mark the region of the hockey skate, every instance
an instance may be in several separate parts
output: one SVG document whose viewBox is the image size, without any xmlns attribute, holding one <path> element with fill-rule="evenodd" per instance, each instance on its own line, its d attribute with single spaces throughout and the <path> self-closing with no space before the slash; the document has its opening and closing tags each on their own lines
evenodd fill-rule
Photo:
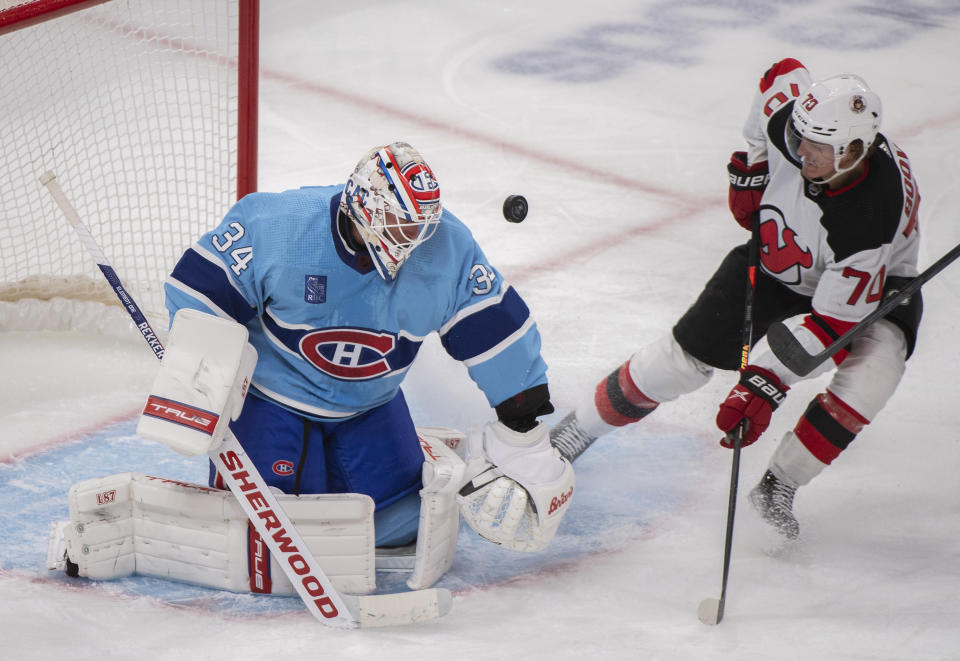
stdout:
<svg viewBox="0 0 960 661">
<path fill-rule="evenodd" d="M 799 536 L 799 524 L 792 511 L 794 496 L 797 488 L 786 485 L 768 470 L 757 485 L 751 491 L 749 495 L 750 502 L 766 522 L 772 526 L 782 535 L 788 539 L 793 540 Z"/>
<path fill-rule="evenodd" d="M 550 432 L 550 442 L 559 451 L 562 456 L 572 463 L 578 457 L 598 438 L 590 434 L 581 427 L 574 412 L 571 412 L 560 421 Z"/>
</svg>

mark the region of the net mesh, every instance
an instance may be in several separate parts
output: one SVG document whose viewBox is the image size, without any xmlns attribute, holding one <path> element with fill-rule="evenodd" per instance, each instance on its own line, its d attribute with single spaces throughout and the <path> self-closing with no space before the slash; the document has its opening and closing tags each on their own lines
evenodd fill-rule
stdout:
<svg viewBox="0 0 960 661">
<path fill-rule="evenodd" d="M 61 297 L 113 299 L 100 273 L 38 178 L 50 169 L 124 283 L 146 314 L 163 314 L 162 282 L 184 250 L 202 233 L 216 224 L 236 198 L 238 109 L 237 42 L 238 9 L 236 0 L 116 0 L 0 35 L 0 79 L 5 83 L 0 99 L 0 145 L 4 146 L 0 167 L 0 300 Z"/>
</svg>

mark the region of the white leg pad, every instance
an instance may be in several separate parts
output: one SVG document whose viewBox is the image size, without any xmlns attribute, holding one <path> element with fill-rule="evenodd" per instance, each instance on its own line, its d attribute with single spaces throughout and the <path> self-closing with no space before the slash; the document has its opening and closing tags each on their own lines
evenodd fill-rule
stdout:
<svg viewBox="0 0 960 661">
<path fill-rule="evenodd" d="M 295 594 L 294 588 L 250 527 L 246 517 L 231 492 L 135 473 L 124 473 L 74 484 L 69 493 L 70 523 L 63 530 L 68 557 L 79 566 L 79 575 L 95 579 L 109 579 L 137 574 L 170 579 L 232 591 Z M 328 494 L 300 496 L 278 495 L 278 499 L 320 564 L 338 590 L 358 595 L 375 590 L 373 501 L 361 494 Z"/>
<path fill-rule="evenodd" d="M 465 434 L 452 429 L 433 427 L 418 427 L 417 431 L 425 458 L 423 466 L 423 488 L 420 492 L 421 503 L 414 569 L 406 584 L 413 590 L 429 588 L 452 566 L 456 549 L 460 522 L 460 511 L 456 500 L 457 492 L 463 480 L 465 463 L 454 448 L 465 447 Z"/>
</svg>

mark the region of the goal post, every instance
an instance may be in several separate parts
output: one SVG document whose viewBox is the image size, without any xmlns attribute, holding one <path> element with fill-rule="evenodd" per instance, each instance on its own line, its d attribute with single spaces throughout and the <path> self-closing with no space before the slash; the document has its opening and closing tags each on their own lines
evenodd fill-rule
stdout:
<svg viewBox="0 0 960 661">
<path fill-rule="evenodd" d="M 259 0 L 0 0 L 0 119 L 0 329 L 29 326 L 64 328 L 45 311 L 38 323 L 25 320 L 24 306 L 68 310 L 63 300 L 113 306 L 117 300 L 38 179 L 43 172 L 53 170 L 84 221 L 147 314 L 167 328 L 162 283 L 186 248 L 220 220 L 234 201 L 257 188 Z"/>
</svg>

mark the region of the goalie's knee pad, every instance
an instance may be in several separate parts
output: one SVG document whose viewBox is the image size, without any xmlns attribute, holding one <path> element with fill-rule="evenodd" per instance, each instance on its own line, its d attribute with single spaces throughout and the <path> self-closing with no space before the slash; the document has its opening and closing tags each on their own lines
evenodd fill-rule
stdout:
<svg viewBox="0 0 960 661">
<path fill-rule="evenodd" d="M 77 566 L 78 575 L 95 579 L 112 579 L 136 574 L 170 579 L 237 592 L 295 594 L 295 590 L 278 564 L 270 558 L 267 548 L 252 527 L 231 492 L 130 472 L 78 483 L 69 492 L 70 523 L 63 528 L 67 558 Z M 339 591 L 361 594 L 371 592 L 375 587 L 373 500 L 361 494 L 332 494 L 297 496 L 280 494 L 278 499 L 314 556 Z"/>
<path fill-rule="evenodd" d="M 424 589 L 434 584 L 452 565 L 457 543 L 460 520 L 460 511 L 456 500 L 457 492 L 463 480 L 465 464 L 458 451 L 465 451 L 465 435 L 458 431 L 446 428 L 418 426 L 417 430 L 424 456 L 419 523 L 416 546 L 416 559 L 413 572 L 407 583 L 411 589 Z"/>
<path fill-rule="evenodd" d="M 231 492 L 130 472 L 77 483 L 69 493 L 70 521 L 52 531 L 48 559 L 50 569 L 66 568 L 65 561 L 75 566 L 77 575 L 94 579 L 113 579 L 137 574 L 171 579 L 236 592 L 295 594 L 295 590 L 252 527 Z M 281 495 L 276 496 L 315 558 L 338 590 L 362 595 L 375 589 L 375 572 L 381 559 L 375 557 L 374 503 L 367 495 L 349 494 Z M 453 429 L 431 427 L 417 429 L 425 459 L 415 554 L 409 558 L 385 558 L 383 568 L 413 570 L 408 583 L 412 589 L 423 589 L 435 583 L 452 565 L 461 521 L 455 494 L 462 480 L 465 464 L 454 447 L 464 448 L 465 435 Z"/>
</svg>

